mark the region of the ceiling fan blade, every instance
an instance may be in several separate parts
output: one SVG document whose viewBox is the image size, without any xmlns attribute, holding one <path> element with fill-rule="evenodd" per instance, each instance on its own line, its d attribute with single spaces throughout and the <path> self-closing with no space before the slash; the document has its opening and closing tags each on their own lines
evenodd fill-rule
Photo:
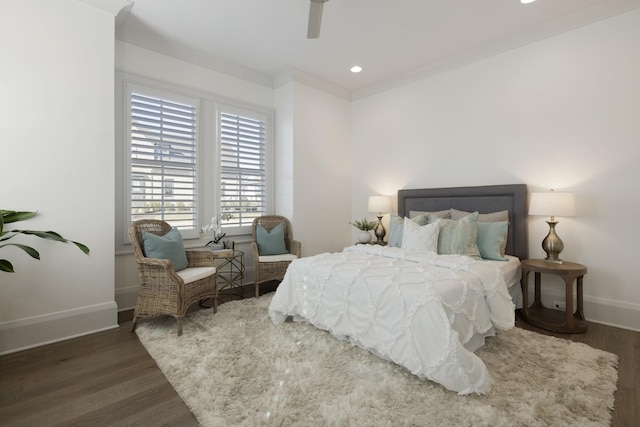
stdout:
<svg viewBox="0 0 640 427">
<path fill-rule="evenodd" d="M 308 24 L 308 28 L 307 39 L 316 39 L 319 37 L 321 25 L 323 8 L 324 3 L 329 0 L 310 0 L 309 19 Z"/>
</svg>

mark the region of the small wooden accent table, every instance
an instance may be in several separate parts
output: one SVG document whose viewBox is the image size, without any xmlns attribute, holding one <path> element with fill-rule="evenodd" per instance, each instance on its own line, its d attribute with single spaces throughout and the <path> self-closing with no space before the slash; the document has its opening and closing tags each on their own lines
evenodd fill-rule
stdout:
<svg viewBox="0 0 640 427">
<path fill-rule="evenodd" d="M 540 260 L 529 259 L 521 261 L 522 275 L 521 283 L 523 295 L 523 303 L 522 316 L 525 321 L 535 326 L 555 332 L 568 333 L 583 333 L 587 331 L 587 324 L 583 312 L 583 277 L 587 272 L 587 267 L 578 263 L 566 262 L 559 264 L 550 263 Z M 544 307 L 541 300 L 541 273 L 560 276 L 565 281 L 566 293 L 566 308 L 565 312 Z M 535 274 L 535 298 L 533 303 L 529 308 L 528 283 L 528 275 L 532 270 Z M 573 284 L 576 280 L 577 308 L 573 311 Z"/>
</svg>

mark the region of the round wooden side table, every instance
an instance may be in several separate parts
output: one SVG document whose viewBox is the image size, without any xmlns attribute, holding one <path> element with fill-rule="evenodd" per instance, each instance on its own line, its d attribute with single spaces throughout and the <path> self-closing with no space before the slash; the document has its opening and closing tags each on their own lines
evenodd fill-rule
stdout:
<svg viewBox="0 0 640 427">
<path fill-rule="evenodd" d="M 587 272 L 587 267 L 580 264 L 569 262 L 557 264 L 535 259 L 521 260 L 522 277 L 521 282 L 523 297 L 522 317 L 526 322 L 538 327 L 555 332 L 568 333 L 583 333 L 587 331 L 587 324 L 583 311 L 583 277 Z M 541 298 L 541 274 L 550 274 L 559 276 L 565 281 L 566 295 L 566 308 L 565 312 L 544 307 Z M 535 273 L 535 292 L 533 304 L 529 307 L 528 284 L 528 275 L 531 271 Z M 576 308 L 574 313 L 573 306 L 573 285 L 576 281 Z"/>
</svg>

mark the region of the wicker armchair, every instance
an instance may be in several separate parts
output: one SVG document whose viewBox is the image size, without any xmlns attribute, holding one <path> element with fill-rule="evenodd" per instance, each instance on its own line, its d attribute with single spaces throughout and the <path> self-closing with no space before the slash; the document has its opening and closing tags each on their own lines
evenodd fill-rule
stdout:
<svg viewBox="0 0 640 427">
<path fill-rule="evenodd" d="M 251 245 L 254 264 L 255 288 L 255 296 L 259 297 L 259 287 L 261 283 L 276 280 L 281 281 L 290 263 L 295 259 L 301 257 L 301 242 L 292 239 L 292 234 L 290 222 L 286 217 L 274 215 L 268 215 L 259 217 L 254 219 L 252 227 L 252 241 Z M 262 225 L 266 231 L 270 231 L 279 224 L 284 224 L 284 235 L 285 245 L 289 253 L 281 255 L 266 255 L 261 256 L 259 253 L 256 236 L 256 231 L 258 224 Z"/>
<path fill-rule="evenodd" d="M 215 267 L 212 253 L 208 251 L 186 251 L 188 265 L 186 269 L 176 272 L 170 260 L 149 258 L 145 257 L 142 236 L 143 231 L 162 236 L 172 229 L 167 222 L 156 220 L 140 220 L 131 224 L 129 232 L 137 263 L 140 286 L 134 311 L 132 329 L 134 331 L 139 318 L 154 317 L 160 315 L 170 315 L 177 319 L 177 335 L 181 336 L 183 319 L 189 307 L 194 303 L 207 298 L 213 298 L 213 311 L 217 312 L 218 291 L 217 286 L 217 272 Z"/>
</svg>

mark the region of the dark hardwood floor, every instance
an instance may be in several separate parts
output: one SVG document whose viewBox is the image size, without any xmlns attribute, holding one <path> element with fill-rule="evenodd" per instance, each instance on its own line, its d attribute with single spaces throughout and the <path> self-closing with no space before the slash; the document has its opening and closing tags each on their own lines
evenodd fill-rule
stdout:
<svg viewBox="0 0 640 427">
<path fill-rule="evenodd" d="M 130 332 L 131 321 L 123 318 L 120 327 L 117 329 L 0 357 L 0 426 L 53 426 L 57 425 L 116 426 L 198 426 L 197 421 L 163 375 L 134 334 Z M 612 426 L 623 427 L 640 425 L 640 333 L 592 323 L 586 334 L 575 335 L 553 334 L 528 325 L 518 318 L 517 326 L 542 333 L 566 338 L 617 354 L 619 358 L 619 375 Z M 244 295 L 253 295 L 251 290 Z"/>
</svg>

